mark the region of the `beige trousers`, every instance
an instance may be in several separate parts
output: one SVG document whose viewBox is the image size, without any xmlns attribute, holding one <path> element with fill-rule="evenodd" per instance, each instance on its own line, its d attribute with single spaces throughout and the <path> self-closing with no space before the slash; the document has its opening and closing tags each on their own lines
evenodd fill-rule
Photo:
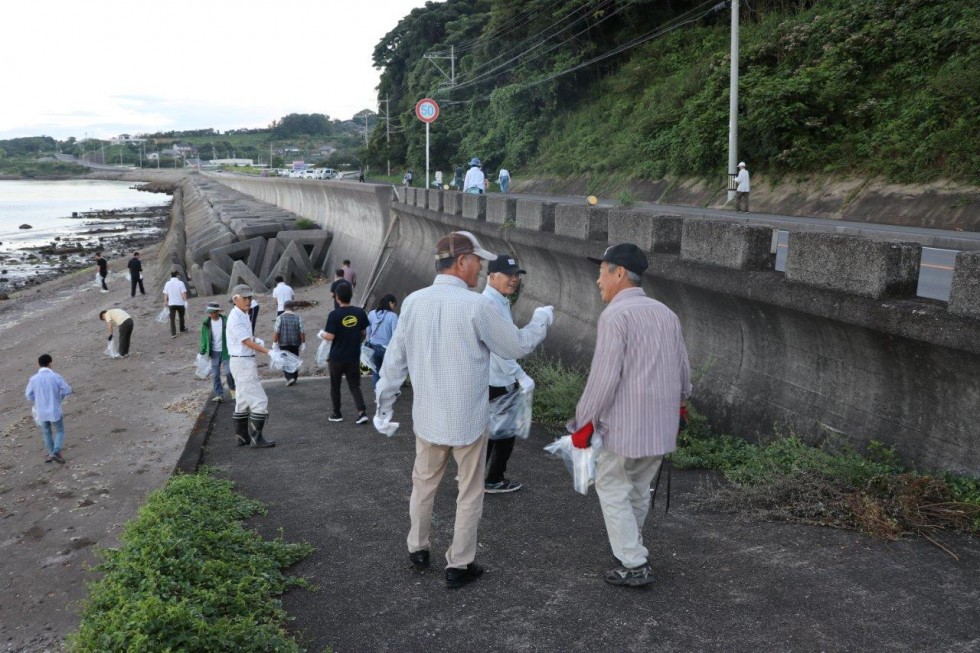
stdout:
<svg viewBox="0 0 980 653">
<path fill-rule="evenodd" d="M 416 435 L 416 457 L 412 473 L 413 485 L 409 512 L 411 525 L 407 540 L 409 552 L 431 549 L 431 527 L 433 506 L 437 490 L 445 471 L 451 454 L 458 468 L 457 479 L 458 489 L 453 541 L 446 553 L 447 568 L 464 568 L 476 558 L 477 532 L 483 509 L 485 464 L 488 433 L 484 432 L 474 443 L 463 447 L 455 447 L 433 444 Z"/>
<path fill-rule="evenodd" d="M 663 456 L 656 456 L 640 458 L 626 458 L 603 449 L 597 458 L 595 485 L 613 554 L 626 567 L 634 568 L 648 563 L 648 549 L 643 545 L 642 530 L 650 506 L 651 485 L 662 463 Z"/>
</svg>

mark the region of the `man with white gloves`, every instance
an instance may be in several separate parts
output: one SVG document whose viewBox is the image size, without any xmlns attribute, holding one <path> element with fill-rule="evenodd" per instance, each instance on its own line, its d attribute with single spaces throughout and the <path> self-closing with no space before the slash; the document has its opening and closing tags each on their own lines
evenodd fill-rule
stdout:
<svg viewBox="0 0 980 653">
<path fill-rule="evenodd" d="M 521 283 L 521 275 L 526 273 L 509 254 L 502 254 L 488 264 L 488 279 L 483 295 L 491 300 L 501 315 L 513 322 L 510 299 L 517 291 Z M 486 493 L 508 493 L 520 490 L 523 484 L 504 478 L 506 467 L 516 441 L 516 435 L 496 434 L 490 430 L 487 449 L 487 467 L 484 489 Z M 534 381 L 514 359 L 506 359 L 492 353 L 490 354 L 489 399 L 491 403 L 516 390 L 515 383 L 521 392 L 530 393 L 534 388 Z"/>
<path fill-rule="evenodd" d="M 236 401 L 233 417 L 238 446 L 250 445 L 254 448 L 275 447 L 275 442 L 264 439 L 263 430 L 268 417 L 268 399 L 259 379 L 255 359 L 256 352 L 266 354 L 270 353 L 261 340 L 254 338 L 249 312 L 253 297 L 253 290 L 248 285 L 240 284 L 233 287 L 231 300 L 235 307 L 229 314 L 226 325 L 227 345 L 230 358 L 229 368 L 236 384 Z"/>
<path fill-rule="evenodd" d="M 530 353 L 544 338 L 553 318 L 553 307 L 538 307 L 529 324 L 520 330 L 483 295 L 469 291 L 477 285 L 483 260 L 494 261 L 498 256 L 482 248 L 474 234 L 458 230 L 438 240 L 435 252 L 436 277 L 432 285 L 410 294 L 404 301 L 398 327 L 386 351 L 385 361 L 376 390 L 378 404 L 374 424 L 377 430 L 391 436 L 396 426 L 391 420 L 393 405 L 407 376 L 411 375 L 414 400 L 412 413 L 416 440 L 416 456 L 412 473 L 413 487 L 410 503 L 410 529 L 407 540 L 410 562 L 417 571 L 430 568 L 430 532 L 435 495 L 451 455 L 456 460 L 458 491 L 453 541 L 446 553 L 446 587 L 459 588 L 480 577 L 484 569 L 475 562 L 478 526 L 482 514 L 489 410 L 488 385 L 491 352 L 505 359 L 515 359 Z"/>
</svg>

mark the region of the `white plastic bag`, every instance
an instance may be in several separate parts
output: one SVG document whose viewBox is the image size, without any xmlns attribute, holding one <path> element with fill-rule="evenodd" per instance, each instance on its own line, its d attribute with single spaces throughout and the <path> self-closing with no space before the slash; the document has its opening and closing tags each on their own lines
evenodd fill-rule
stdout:
<svg viewBox="0 0 980 653">
<path fill-rule="evenodd" d="M 197 379 L 206 379 L 211 373 L 211 362 L 210 357 L 198 353 L 195 363 L 195 370 L 194 374 Z"/>
<path fill-rule="evenodd" d="M 570 435 L 566 435 L 543 448 L 548 452 L 560 456 L 564 461 L 573 478 L 573 486 L 576 492 L 587 495 L 589 486 L 593 484 L 595 479 L 595 462 L 601 447 L 601 438 L 593 436 L 591 446 L 585 449 L 576 448 L 572 443 Z"/>
<path fill-rule="evenodd" d="M 156 318 L 156 322 L 161 323 L 166 323 L 169 318 L 169 308 L 164 306 Z"/>
<path fill-rule="evenodd" d="M 112 359 L 118 358 L 122 357 L 118 353 L 115 346 L 115 340 L 110 340 L 107 344 L 105 352 L 105 356 Z"/>
<path fill-rule="evenodd" d="M 289 373 L 294 373 L 298 371 L 302 364 L 302 359 L 288 351 L 282 350 L 271 350 L 269 368 L 272 370 L 280 370 Z"/>
<path fill-rule="evenodd" d="M 378 371 L 373 360 L 374 354 L 374 350 L 370 347 L 366 345 L 362 345 L 361 348 L 360 359 L 360 363 L 376 374 Z"/>
<path fill-rule="evenodd" d="M 126 280 L 131 282 L 132 280 L 130 271 L 125 273 Z"/>
<path fill-rule="evenodd" d="M 518 387 L 506 394 L 497 398 L 490 402 L 489 438 L 493 440 L 510 438 L 511 437 L 528 438 L 531 424 L 533 392 L 523 392 Z"/>
<path fill-rule="evenodd" d="M 324 340 L 323 341 L 322 336 L 325 332 L 321 330 L 317 335 L 320 342 L 316 354 L 315 363 L 318 368 L 323 368 L 327 366 L 327 361 L 332 343 L 332 341 Z"/>
<path fill-rule="evenodd" d="M 101 288 L 101 276 L 98 271 L 97 273 L 96 271 L 94 282 L 97 287 Z"/>
</svg>

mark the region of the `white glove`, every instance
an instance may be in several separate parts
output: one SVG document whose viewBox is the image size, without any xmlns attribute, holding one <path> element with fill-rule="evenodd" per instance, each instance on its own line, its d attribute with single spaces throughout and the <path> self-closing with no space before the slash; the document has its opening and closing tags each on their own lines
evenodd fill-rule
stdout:
<svg viewBox="0 0 980 653">
<path fill-rule="evenodd" d="M 260 346 L 264 347 L 265 345 L 265 341 L 259 338 L 255 337 L 253 337 L 253 342 L 254 342 Z"/>
<path fill-rule="evenodd" d="M 533 391 L 535 387 L 535 382 L 526 372 L 522 372 L 521 376 L 517 377 L 517 382 L 519 385 L 522 393 L 527 394 Z"/>
<path fill-rule="evenodd" d="M 554 310 L 553 306 L 546 306 L 542 307 L 539 307 L 534 310 L 532 321 L 543 321 L 546 326 L 550 326 L 554 320 Z"/>
<path fill-rule="evenodd" d="M 326 341 L 325 335 L 328 333 L 323 330 L 321 330 L 317 332 L 317 337 L 322 340 Z"/>
<path fill-rule="evenodd" d="M 374 426 L 377 431 L 389 437 L 393 436 L 399 425 L 399 423 L 390 421 L 390 416 L 381 417 L 380 415 L 376 414 L 373 419 Z"/>
<path fill-rule="evenodd" d="M 304 353 L 306 349 L 306 344 L 304 341 L 300 346 L 300 354 Z"/>
</svg>

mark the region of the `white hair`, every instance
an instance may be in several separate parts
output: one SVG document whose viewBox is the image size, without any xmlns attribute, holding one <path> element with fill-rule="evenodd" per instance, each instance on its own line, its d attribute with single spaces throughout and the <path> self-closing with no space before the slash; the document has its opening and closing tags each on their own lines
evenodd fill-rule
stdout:
<svg viewBox="0 0 980 653">
<path fill-rule="evenodd" d="M 635 286 L 639 286 L 642 282 L 642 275 L 628 270 L 626 270 L 626 274 L 629 281 Z M 614 273 L 620 266 L 613 263 L 607 262 L 607 268 L 610 273 Z"/>
</svg>

